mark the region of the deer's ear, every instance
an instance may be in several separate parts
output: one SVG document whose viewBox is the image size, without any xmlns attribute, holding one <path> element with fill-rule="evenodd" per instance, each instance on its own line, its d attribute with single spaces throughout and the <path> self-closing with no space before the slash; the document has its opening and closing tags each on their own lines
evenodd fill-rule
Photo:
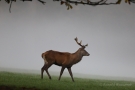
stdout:
<svg viewBox="0 0 135 90">
<path fill-rule="evenodd" d="M 85 48 L 85 46 L 83 46 L 82 45 L 81 50 L 84 50 Z"/>
</svg>

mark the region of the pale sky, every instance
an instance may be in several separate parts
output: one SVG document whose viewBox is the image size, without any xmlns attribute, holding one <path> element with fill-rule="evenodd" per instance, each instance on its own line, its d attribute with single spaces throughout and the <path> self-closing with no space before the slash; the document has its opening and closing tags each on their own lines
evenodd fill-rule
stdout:
<svg viewBox="0 0 135 90">
<path fill-rule="evenodd" d="M 88 47 L 86 49 L 90 54 L 91 56 L 83 57 L 82 61 L 78 63 L 72 67 L 72 72 L 75 73 L 88 74 L 93 75 L 114 76 L 127 77 L 131 77 L 135 78 L 135 35 L 135 4 L 130 5 L 123 3 L 119 5 L 101 6 L 96 6 L 96 7 L 84 5 L 79 5 L 77 6 L 73 5 L 73 10 L 65 10 L 67 9 L 65 5 L 60 5 L 60 2 L 53 2 L 50 0 L 44 5 L 34 0 L 33 2 L 22 2 L 18 1 L 12 4 L 11 13 L 9 13 L 9 6 L 4 0 L 0 2 L 0 67 L 13 68 L 25 69 L 32 70 L 40 70 L 44 63 L 43 59 L 41 57 L 42 53 L 48 50 L 55 50 L 65 52 L 69 52 L 74 53 L 79 47 L 74 40 L 75 37 L 82 41 L 83 45 L 88 43 Z M 53 65 L 53 66 L 49 68 L 49 71 L 53 71 L 60 72 L 61 67 Z M 66 68 L 64 72 L 67 72 Z"/>
</svg>

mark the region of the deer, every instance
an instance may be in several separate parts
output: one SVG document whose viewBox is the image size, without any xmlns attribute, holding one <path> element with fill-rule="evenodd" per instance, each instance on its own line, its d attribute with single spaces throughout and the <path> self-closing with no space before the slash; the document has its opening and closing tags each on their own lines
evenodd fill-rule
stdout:
<svg viewBox="0 0 135 90">
<path fill-rule="evenodd" d="M 82 41 L 78 42 L 78 38 L 77 37 L 74 39 L 79 46 L 81 46 L 76 52 L 72 53 L 66 52 L 62 52 L 51 50 L 49 50 L 41 54 L 42 59 L 43 57 L 44 63 L 44 64 L 42 68 L 41 69 L 41 79 L 43 79 L 43 73 L 45 70 L 50 80 L 51 78 L 51 77 L 48 71 L 49 67 L 54 64 L 54 65 L 61 66 L 61 68 L 60 75 L 58 80 L 60 81 L 62 75 L 65 68 L 67 68 L 68 71 L 70 75 L 73 82 L 74 82 L 74 80 L 71 68 L 73 65 L 81 61 L 83 57 L 83 56 L 87 56 L 91 55 L 85 50 L 86 46 L 88 46 L 88 44 L 84 45 L 80 44 L 82 43 Z"/>
</svg>

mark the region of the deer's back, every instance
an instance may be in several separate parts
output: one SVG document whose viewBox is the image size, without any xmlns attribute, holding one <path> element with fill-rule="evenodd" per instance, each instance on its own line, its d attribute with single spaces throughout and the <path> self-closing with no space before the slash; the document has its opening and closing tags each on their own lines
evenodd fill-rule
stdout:
<svg viewBox="0 0 135 90">
<path fill-rule="evenodd" d="M 66 52 L 62 52 L 50 50 L 46 52 L 45 53 L 45 58 L 46 58 L 48 62 L 53 62 L 55 64 L 60 66 L 64 64 L 68 64 L 69 61 L 70 63 L 70 53 Z"/>
</svg>

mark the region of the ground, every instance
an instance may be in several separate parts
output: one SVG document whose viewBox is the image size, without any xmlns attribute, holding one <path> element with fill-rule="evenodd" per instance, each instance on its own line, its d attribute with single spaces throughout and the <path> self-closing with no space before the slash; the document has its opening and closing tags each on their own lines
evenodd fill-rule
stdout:
<svg viewBox="0 0 135 90">
<path fill-rule="evenodd" d="M 38 89 L 34 87 L 30 88 L 22 87 L 8 86 L 2 85 L 0 86 L 0 90 L 41 90 L 39 89 Z"/>
</svg>

